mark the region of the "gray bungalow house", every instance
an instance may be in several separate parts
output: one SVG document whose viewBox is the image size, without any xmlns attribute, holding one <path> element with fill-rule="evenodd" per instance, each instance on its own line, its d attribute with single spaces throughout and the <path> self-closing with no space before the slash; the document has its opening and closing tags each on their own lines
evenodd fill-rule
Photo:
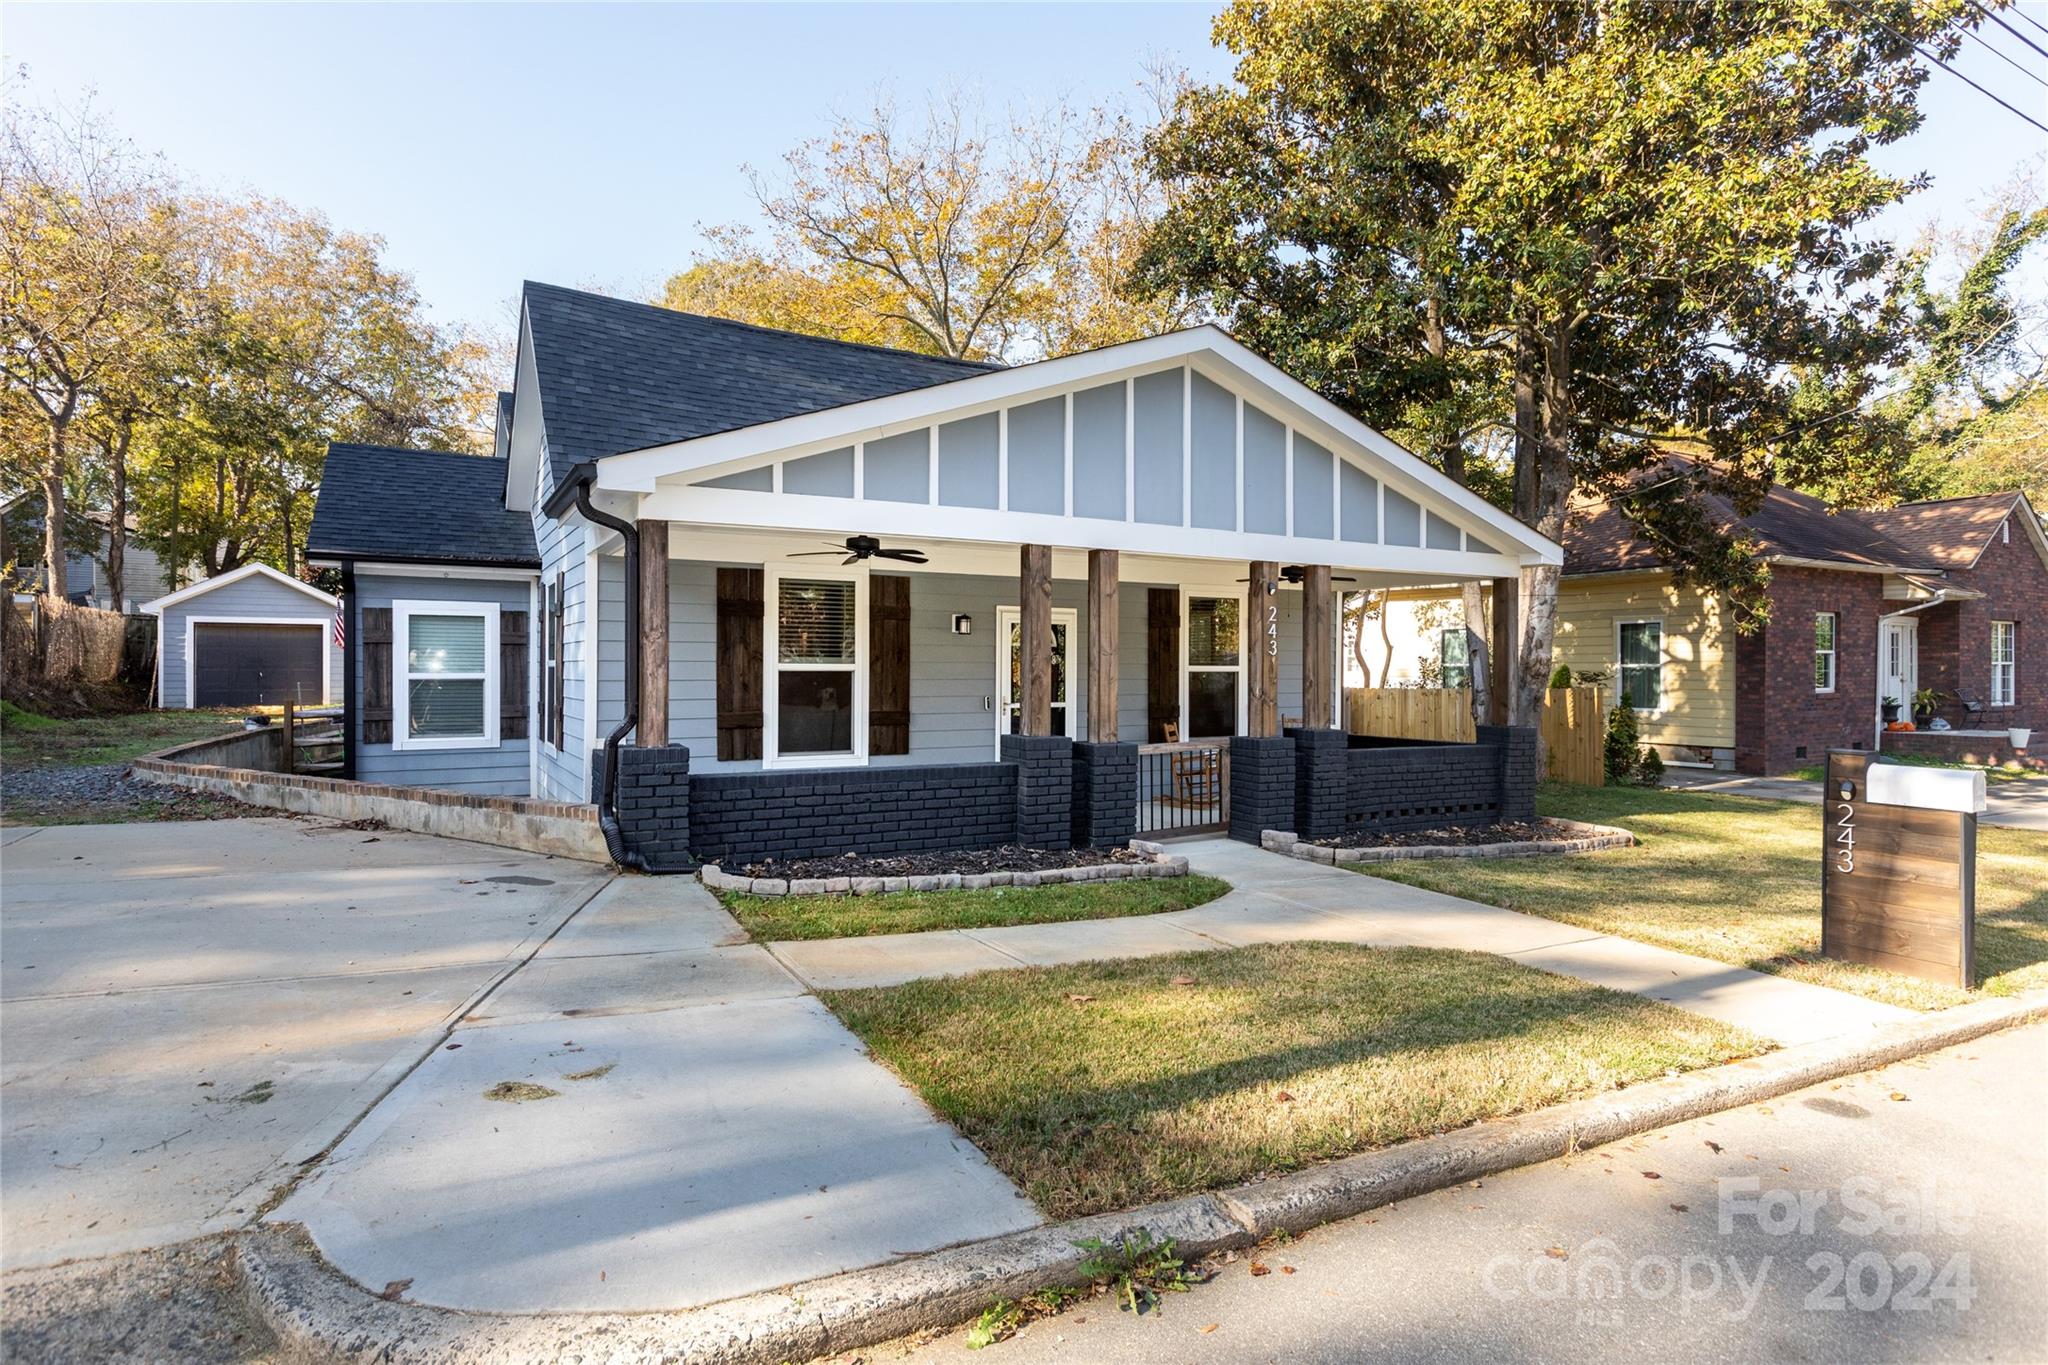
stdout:
<svg viewBox="0 0 2048 1365">
<path fill-rule="evenodd" d="M 493 457 L 334 446 L 308 541 L 312 559 L 341 569 L 347 626 L 344 680 L 354 777 L 598 805 L 615 858 L 659 870 L 724 859 L 1130 838 L 1133 833 L 1226 826 L 1239 836 L 1525 812 L 1534 779 L 1534 735 L 1484 726 L 1480 744 L 1429 748 L 1342 735 L 1337 691 L 1338 593 L 1358 586 L 1514 579 L 1526 565 L 1560 562 L 1561 550 L 1209 326 L 1009 369 L 825 340 L 529 283 L 522 297 L 515 389 L 503 396 Z"/>
</svg>

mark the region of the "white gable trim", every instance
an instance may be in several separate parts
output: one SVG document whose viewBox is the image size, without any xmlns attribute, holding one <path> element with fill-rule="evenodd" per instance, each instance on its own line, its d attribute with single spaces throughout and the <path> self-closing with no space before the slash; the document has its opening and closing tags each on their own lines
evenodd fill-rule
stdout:
<svg viewBox="0 0 2048 1365">
<path fill-rule="evenodd" d="M 338 606 L 338 599 L 300 580 L 295 579 L 266 564 L 251 563 L 229 573 L 202 581 L 143 605 L 139 610 L 148 614 L 159 614 L 164 610 L 223 587 L 257 576 L 265 577 L 283 586 L 302 593 L 323 603 L 331 610 Z"/>
<path fill-rule="evenodd" d="M 535 503 L 545 451 L 545 431 L 537 375 L 537 365 L 527 308 L 523 297 L 521 301 L 515 361 L 511 429 L 507 436 L 505 504 L 509 511 L 529 511 Z"/>
<path fill-rule="evenodd" d="M 1334 464 L 1351 462 L 1382 484 L 1424 505 L 1434 504 L 1483 529 L 1505 552 L 1487 559 L 1561 564 L 1562 548 L 1450 479 L 1385 436 L 1353 418 L 1213 326 L 1204 326 L 821 411 L 609 457 L 598 463 L 598 488 L 653 495 L 662 479 L 688 474 L 712 475 L 747 468 L 750 464 L 870 442 L 906 431 L 999 411 L 1019 404 L 1185 365 L 1235 392 L 1251 389 L 1256 400 L 1291 427 L 1303 430 L 1336 453 Z M 1349 446 L 1367 453 L 1373 464 L 1347 458 Z"/>
</svg>

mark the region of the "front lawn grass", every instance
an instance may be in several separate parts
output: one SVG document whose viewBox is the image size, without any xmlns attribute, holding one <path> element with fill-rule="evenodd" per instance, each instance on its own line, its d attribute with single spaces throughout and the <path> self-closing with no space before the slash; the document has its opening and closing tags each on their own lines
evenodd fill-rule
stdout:
<svg viewBox="0 0 2048 1365">
<path fill-rule="evenodd" d="M 1916 1008 L 1941 1008 L 1973 998 L 1969 991 L 1820 957 L 1820 811 L 1815 805 L 1689 791 L 1547 785 L 1538 796 L 1542 815 L 1622 826 L 1641 841 L 1633 848 L 1559 858 L 1451 860 L 1352 865 L 1361 872 Z M 2000 995 L 2048 985 L 2048 834 L 1979 824 L 1975 939 L 1981 992 Z"/>
<path fill-rule="evenodd" d="M 891 893 L 867 896 L 830 895 L 765 897 L 721 891 L 720 898 L 756 941 L 809 940 L 946 929 L 965 929 L 1155 914 L 1189 908 L 1218 898 L 1230 889 L 1228 882 L 1192 873 L 1184 877 L 1068 883 L 1034 887 Z"/>
<path fill-rule="evenodd" d="M 1055 1220 L 1116 1209 L 1229 1184 L 1765 1050 L 1768 1045 L 1741 1030 L 1658 1003 L 1478 953 L 1311 942 L 997 972 L 821 995 L 841 1019 Z"/>
<path fill-rule="evenodd" d="M 10 770 L 49 767 L 70 767 L 127 762 L 179 743 L 226 734 L 239 727 L 249 710 L 151 710 L 73 718 L 55 718 L 32 713 L 9 703 L 0 701 L 0 766 Z"/>
</svg>

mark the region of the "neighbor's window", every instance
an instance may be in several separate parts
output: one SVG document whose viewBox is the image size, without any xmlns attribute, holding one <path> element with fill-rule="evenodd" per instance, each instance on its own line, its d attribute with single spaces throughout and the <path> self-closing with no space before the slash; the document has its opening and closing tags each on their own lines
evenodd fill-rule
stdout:
<svg viewBox="0 0 2048 1365">
<path fill-rule="evenodd" d="M 1237 732 L 1242 664 L 1241 600 L 1233 597 L 1189 596 L 1187 626 L 1187 738 L 1231 736 Z"/>
<path fill-rule="evenodd" d="M 1662 709 L 1662 675 L 1661 621 L 1622 622 L 1619 626 L 1620 687 L 1622 696 L 1637 711 L 1654 711 Z"/>
<path fill-rule="evenodd" d="M 2016 700 L 2016 623 L 2009 621 L 1992 621 L 1991 627 L 1992 679 L 1990 704 L 1997 706 L 2013 706 Z"/>
<path fill-rule="evenodd" d="M 1465 626 L 1444 629 L 1441 633 L 1439 656 L 1442 686 L 1446 688 L 1462 688 L 1471 686 L 1470 649 L 1470 637 Z"/>
<path fill-rule="evenodd" d="M 1834 691 L 1836 680 L 1836 614 L 1824 612 L 1815 615 L 1814 674 L 1814 691 L 1825 693 Z"/>
<path fill-rule="evenodd" d="M 427 602 L 396 602 L 393 607 L 398 677 L 394 689 L 394 748 L 444 748 L 489 746 L 498 743 L 498 606 L 490 604 Z"/>
<path fill-rule="evenodd" d="M 862 655 L 860 626 L 862 585 L 857 578 L 809 573 L 776 578 L 769 601 L 772 612 L 772 692 L 774 727 L 770 757 L 861 756 L 865 751 L 866 728 L 860 694 Z"/>
</svg>

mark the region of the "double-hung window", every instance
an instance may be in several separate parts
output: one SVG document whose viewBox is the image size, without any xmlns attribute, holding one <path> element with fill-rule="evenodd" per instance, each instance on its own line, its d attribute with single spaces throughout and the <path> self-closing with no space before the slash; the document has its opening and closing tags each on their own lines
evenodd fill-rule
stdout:
<svg viewBox="0 0 2048 1365">
<path fill-rule="evenodd" d="M 1189 595 L 1187 599 L 1186 648 L 1187 723 L 1182 736 L 1189 739 L 1231 736 L 1238 732 L 1242 706 L 1243 631 L 1242 626 L 1243 601 L 1239 597 Z"/>
<path fill-rule="evenodd" d="M 1439 653 L 1441 685 L 1448 689 L 1469 687 L 1471 683 L 1470 650 L 1470 637 L 1464 625 L 1441 630 Z"/>
<path fill-rule="evenodd" d="M 2006 707 L 2013 706 L 2016 701 L 2016 623 L 2009 621 L 1992 621 L 1991 626 L 1991 652 L 1992 672 L 1990 705 Z"/>
<path fill-rule="evenodd" d="M 393 745 L 398 750 L 494 747 L 499 741 L 499 606 L 487 603 L 419 601 L 393 602 L 394 651 Z"/>
<path fill-rule="evenodd" d="M 765 661 L 767 666 L 764 762 L 772 765 L 864 761 L 867 753 L 866 663 L 867 575 L 859 570 L 806 569 L 785 571 L 770 567 L 765 587 Z"/>
<path fill-rule="evenodd" d="M 1818 693 L 1830 693 L 1835 690 L 1837 661 L 1836 640 L 1837 614 L 1824 611 L 1815 615 L 1814 670 L 1814 690 Z"/>
<path fill-rule="evenodd" d="M 1634 710 L 1654 712 L 1662 709 L 1662 621 L 1622 621 L 1618 626 L 1619 678 L 1621 696 Z"/>
</svg>

